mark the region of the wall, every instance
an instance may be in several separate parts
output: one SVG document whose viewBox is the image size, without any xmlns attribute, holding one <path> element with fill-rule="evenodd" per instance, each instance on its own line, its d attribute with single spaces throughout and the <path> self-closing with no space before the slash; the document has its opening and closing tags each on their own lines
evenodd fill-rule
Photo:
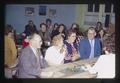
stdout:
<svg viewBox="0 0 120 83">
<path fill-rule="evenodd" d="M 5 19 L 5 24 L 11 24 L 14 28 L 15 26 L 16 31 L 20 33 L 24 31 L 24 28 L 28 21 L 28 20 L 32 19 L 37 27 L 37 29 L 39 29 L 39 25 L 40 23 L 46 21 L 44 20 L 50 16 L 39 16 L 39 8 L 40 4 L 9 4 L 11 5 L 6 5 L 6 9 L 5 14 L 6 14 Z M 75 5 L 63 5 L 65 4 L 60 5 L 54 4 L 55 5 L 50 4 L 50 5 L 43 4 L 41 5 L 46 5 L 47 7 L 47 13 L 48 15 L 48 10 L 51 9 L 55 9 L 57 10 L 56 17 L 52 18 L 51 19 L 53 23 L 57 22 L 58 23 L 63 23 L 68 27 L 72 26 L 71 25 L 75 20 Z M 32 16 L 26 16 L 25 13 L 25 7 L 34 7 L 35 11 L 34 15 Z"/>
<path fill-rule="evenodd" d="M 79 4 L 81 5 L 77 4 L 75 10 L 76 14 L 75 12 L 75 22 L 79 24 L 81 29 L 82 27 L 84 31 L 86 29 L 87 29 L 91 26 L 95 27 L 97 22 L 99 21 L 103 23 L 103 27 L 105 27 L 105 24 L 106 14 L 110 15 L 109 23 L 110 22 L 114 24 L 115 24 L 115 13 L 113 13 L 113 8 L 113 4 L 111 10 L 112 12 L 110 13 L 105 13 L 105 4 L 100 4 L 99 7 L 99 12 L 98 13 L 94 12 L 88 12 L 88 4 Z M 87 21 L 89 24 L 86 24 Z"/>
<path fill-rule="evenodd" d="M 76 5 L 76 9 L 75 22 L 79 24 L 82 29 L 84 25 L 85 15 L 87 11 L 87 4 L 82 4 L 80 5 Z"/>
<path fill-rule="evenodd" d="M 16 4 L 12 4 L 10 5 L 6 5 L 6 15 L 5 24 L 10 24 L 14 26 L 12 27 L 15 27 L 18 33 L 19 31 L 20 33 L 24 31 L 24 28 L 28 21 L 28 20 L 32 19 L 37 27 L 37 29 L 39 29 L 39 25 L 41 22 L 45 22 L 46 18 L 49 18 L 49 9 L 56 9 L 57 12 L 55 17 L 51 18 L 52 22 L 55 23 L 55 22 L 60 23 L 64 23 L 68 28 L 72 25 L 71 24 L 75 22 L 79 24 L 81 28 L 87 29 L 89 26 L 85 24 L 86 18 L 88 22 L 88 19 L 87 14 L 89 15 L 87 11 L 87 4 L 79 4 L 81 5 L 77 4 L 20 4 L 14 5 Z M 104 5 L 100 5 L 100 10 L 98 14 L 97 13 L 98 17 L 97 19 L 102 22 L 103 22 L 103 26 L 104 25 L 105 19 L 104 7 L 105 7 Z M 35 12 L 33 16 L 26 16 L 25 13 L 25 7 L 33 7 L 35 8 Z M 45 16 L 40 16 L 39 13 L 39 7 L 40 5 L 44 5 L 47 6 L 47 15 Z M 113 13 L 111 17 L 111 21 L 114 25 L 115 23 L 115 16 Z M 93 18 L 90 16 L 91 23 L 92 22 L 94 22 Z M 90 15 L 97 14 L 95 13 L 91 13 Z"/>
</svg>

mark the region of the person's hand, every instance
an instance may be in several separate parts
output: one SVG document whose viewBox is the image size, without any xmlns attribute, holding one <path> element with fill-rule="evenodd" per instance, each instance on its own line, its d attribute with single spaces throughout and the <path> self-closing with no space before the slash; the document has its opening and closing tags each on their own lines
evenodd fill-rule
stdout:
<svg viewBox="0 0 120 83">
<path fill-rule="evenodd" d="M 105 54 L 109 54 L 108 53 L 106 46 L 104 47 L 103 48 L 104 53 L 105 51 Z"/>
<path fill-rule="evenodd" d="M 61 36 L 65 37 L 65 36 L 62 32 Z"/>
<path fill-rule="evenodd" d="M 107 50 L 106 49 L 106 47 L 103 47 L 103 51 Z"/>
<path fill-rule="evenodd" d="M 105 54 L 109 54 L 109 53 L 106 49 Z"/>
<path fill-rule="evenodd" d="M 63 54 L 66 55 L 67 51 L 63 46 Z"/>
<path fill-rule="evenodd" d="M 79 54 L 74 54 L 72 57 L 72 61 L 74 61 L 80 59 L 80 58 Z"/>
</svg>

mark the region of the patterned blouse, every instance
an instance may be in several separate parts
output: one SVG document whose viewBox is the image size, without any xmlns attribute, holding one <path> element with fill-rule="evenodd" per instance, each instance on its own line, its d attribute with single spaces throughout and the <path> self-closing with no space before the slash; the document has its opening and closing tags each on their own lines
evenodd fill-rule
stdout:
<svg viewBox="0 0 120 83">
<path fill-rule="evenodd" d="M 111 53 L 115 53 L 115 33 L 111 33 L 113 34 L 107 34 L 106 37 L 103 41 L 103 46 L 106 47 L 107 51 Z"/>
<path fill-rule="evenodd" d="M 75 52 L 78 53 L 78 45 L 75 43 L 71 44 L 66 41 L 64 41 L 65 47 L 67 51 L 64 61 L 64 63 L 72 62 L 71 59 L 73 54 L 75 54 Z"/>
</svg>

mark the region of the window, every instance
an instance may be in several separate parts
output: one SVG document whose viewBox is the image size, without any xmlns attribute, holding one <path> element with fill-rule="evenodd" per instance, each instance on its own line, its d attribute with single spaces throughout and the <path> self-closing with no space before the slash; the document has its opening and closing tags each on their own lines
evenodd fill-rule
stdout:
<svg viewBox="0 0 120 83">
<path fill-rule="evenodd" d="M 105 13 L 110 13 L 111 11 L 111 4 L 110 3 L 106 3 L 105 6 Z"/>
<path fill-rule="evenodd" d="M 115 6 L 113 4 L 113 13 L 115 13 Z"/>
<path fill-rule="evenodd" d="M 114 21 L 115 15 L 114 17 L 115 9 L 114 4 L 106 3 L 105 6 L 105 27 L 109 27 L 108 26 L 110 22 L 114 23 Z"/>
<path fill-rule="evenodd" d="M 95 12 L 99 12 L 99 4 L 95 4 Z"/>
<path fill-rule="evenodd" d="M 108 27 L 110 19 L 110 15 L 106 15 L 105 20 L 105 27 Z"/>
<path fill-rule="evenodd" d="M 93 12 L 93 4 L 88 4 L 88 12 Z"/>
<path fill-rule="evenodd" d="M 99 4 L 88 4 L 88 12 L 99 12 Z"/>
</svg>

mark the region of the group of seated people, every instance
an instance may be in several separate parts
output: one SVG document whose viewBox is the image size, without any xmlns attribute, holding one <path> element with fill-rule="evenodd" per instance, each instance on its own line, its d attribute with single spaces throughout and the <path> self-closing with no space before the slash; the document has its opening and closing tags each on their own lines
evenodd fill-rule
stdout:
<svg viewBox="0 0 120 83">
<path fill-rule="evenodd" d="M 41 51 L 42 51 L 43 56 L 45 56 L 45 52 L 46 50 L 50 45 L 54 36 L 61 34 L 62 35 L 64 40 L 66 40 L 67 35 L 66 37 L 66 35 L 67 29 L 65 25 L 63 24 L 54 23 L 54 25 L 51 24 L 51 20 L 49 18 L 48 20 L 47 18 L 46 23 L 41 23 L 40 26 L 39 30 L 37 30 L 35 25 L 34 24 L 32 20 L 31 19 L 25 27 L 25 29 L 23 33 L 22 34 L 22 39 L 23 37 L 22 42 L 22 47 L 25 48 L 28 44 L 28 40 L 29 36 L 35 33 L 39 34 L 41 37 L 43 42 Z M 72 30 L 73 28 L 76 32 L 77 37 L 75 41 L 77 42 L 81 41 L 79 40 L 82 39 L 83 35 L 81 31 L 80 33 L 79 26 L 75 23 L 73 23 L 71 27 Z"/>
<path fill-rule="evenodd" d="M 20 78 L 40 78 L 41 76 L 41 69 L 51 66 L 59 66 L 59 65 L 68 63 L 73 62 L 78 60 L 89 59 L 96 57 L 98 57 L 103 54 L 110 52 L 114 53 L 115 51 L 114 46 L 114 39 L 112 39 L 112 43 L 110 43 L 109 39 L 116 37 L 115 36 L 114 32 L 109 35 L 107 34 L 111 32 L 107 32 L 105 33 L 100 31 L 104 30 L 103 28 L 98 30 L 98 31 L 93 27 L 89 27 L 87 31 L 86 37 L 81 33 L 79 33 L 78 28 L 76 24 L 71 27 L 70 29 L 66 30 L 65 26 L 62 24 L 59 25 L 57 24 L 54 25 L 54 29 L 50 26 L 51 20 L 48 19 L 46 22 L 48 22 L 48 25 L 44 23 L 41 23 L 40 25 L 40 29 L 41 30 L 37 31 L 34 24 L 29 21 L 31 25 L 27 25 L 25 29 L 24 34 L 22 34 L 24 38 L 23 43 L 22 41 L 23 46 L 22 50 L 19 56 L 17 58 L 17 52 L 16 48 L 15 43 L 12 37 L 13 29 L 9 26 L 8 25 L 5 29 L 5 76 L 9 78 L 13 76 L 8 76 L 8 72 L 9 73 L 13 70 L 8 70 L 8 68 L 13 68 L 16 66 L 16 62 L 17 64 L 17 77 Z M 18 64 L 16 61 L 18 58 Z M 102 33 L 102 37 L 101 35 Z M 81 37 L 82 35 L 82 39 Z"/>
</svg>

